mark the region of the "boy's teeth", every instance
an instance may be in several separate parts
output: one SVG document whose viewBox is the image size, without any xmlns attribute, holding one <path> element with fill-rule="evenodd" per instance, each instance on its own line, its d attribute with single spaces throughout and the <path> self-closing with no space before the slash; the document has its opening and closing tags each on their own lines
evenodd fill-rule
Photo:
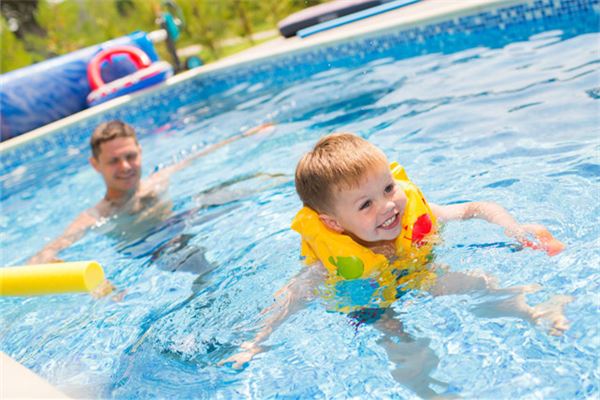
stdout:
<svg viewBox="0 0 600 400">
<path fill-rule="evenodd" d="M 384 221 L 385 222 L 381 224 L 382 227 L 386 227 L 390 225 L 395 219 L 396 216 L 395 215 L 391 217 L 388 220 Z"/>
</svg>

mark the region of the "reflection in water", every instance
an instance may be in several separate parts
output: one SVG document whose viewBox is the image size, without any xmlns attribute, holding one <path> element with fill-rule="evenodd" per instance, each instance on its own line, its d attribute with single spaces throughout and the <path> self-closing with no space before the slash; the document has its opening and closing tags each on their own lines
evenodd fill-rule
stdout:
<svg viewBox="0 0 600 400">
<path fill-rule="evenodd" d="M 380 331 L 383 335 L 376 341 L 385 351 L 389 359 L 393 364 L 391 375 L 397 382 L 410 389 L 419 396 L 423 398 L 435 398 L 440 396 L 432 387 L 439 387 L 442 391 L 447 390 L 449 385 L 430 376 L 436 369 L 439 363 L 439 358 L 430 346 L 430 338 L 415 338 L 403 331 L 402 323 L 399 321 L 398 317 L 391 308 L 387 308 L 379 320 L 374 323 L 374 327 Z"/>
<path fill-rule="evenodd" d="M 221 183 L 214 187 L 198 193 L 194 197 L 195 206 L 174 215 L 171 203 L 166 201 L 160 203 L 164 207 L 152 207 L 156 212 L 145 212 L 143 216 L 119 215 L 105 229 L 107 234 L 118 238 L 117 250 L 131 258 L 142 258 L 150 255 L 152 263 L 156 264 L 161 268 L 174 271 L 179 270 L 202 272 L 206 269 L 201 266 L 207 263 L 203 255 L 204 251 L 201 247 L 196 247 L 191 240 L 196 235 L 184 232 L 192 227 L 196 228 L 220 217 L 239 207 L 237 202 L 291 180 L 284 174 L 273 174 L 257 173 L 250 175 L 244 175 Z M 165 203 L 170 207 L 165 213 Z M 194 267 L 195 259 L 199 266 Z"/>
<path fill-rule="evenodd" d="M 193 273 L 197 275 L 192 284 L 191 293 L 188 297 L 153 315 L 148 316 L 137 339 L 125 352 L 122 370 L 117 372 L 119 377 L 117 387 L 124 385 L 137 362 L 146 362 L 145 357 L 154 353 L 151 348 L 141 352 L 141 348 L 151 347 L 155 344 L 147 340 L 152 336 L 154 329 L 190 304 L 211 283 L 210 274 L 220 265 L 207 259 L 206 249 L 193 242 L 196 235 L 190 231 L 219 218 L 241 207 L 240 201 L 289 181 L 291 178 L 282 174 L 270 174 L 259 173 L 237 177 L 194 195 L 195 207 L 170 216 L 152 229 L 132 240 L 122 240 L 117 247 L 119 252 L 132 258 L 140 258 L 149 257 L 149 264 L 168 271 Z M 161 348 L 161 355 L 168 353 L 181 360 L 180 352 L 200 356 L 217 352 L 215 359 L 222 358 L 223 353 L 231 350 L 230 345 L 223 344 L 214 336 L 208 334 L 203 338 L 199 338 L 195 335 L 189 335 L 187 340 L 180 340 L 178 349 Z M 203 309 L 210 309 L 211 303 L 210 299 L 205 302 L 196 302 L 193 307 L 195 316 L 201 314 Z M 141 360 L 137 358 L 139 352 L 144 353 Z M 186 346 L 193 350 L 185 351 Z M 173 335 L 182 334 L 174 331 Z"/>
</svg>

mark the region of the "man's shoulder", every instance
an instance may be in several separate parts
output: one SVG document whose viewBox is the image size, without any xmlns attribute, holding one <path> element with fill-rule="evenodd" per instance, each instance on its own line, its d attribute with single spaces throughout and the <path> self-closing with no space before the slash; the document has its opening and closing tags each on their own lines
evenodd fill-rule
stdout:
<svg viewBox="0 0 600 400">
<path fill-rule="evenodd" d="M 64 235 L 79 235 L 96 224 L 100 218 L 95 210 L 96 206 L 82 212 L 74 219 L 66 230 Z"/>
<path fill-rule="evenodd" d="M 110 203 L 103 199 L 95 205 L 91 207 L 80 213 L 76 219 L 76 221 L 80 221 L 82 223 L 92 225 L 99 221 L 100 219 L 108 217 L 110 213 Z"/>
<path fill-rule="evenodd" d="M 147 178 L 142 181 L 138 190 L 135 196 L 138 200 L 143 199 L 159 199 L 168 191 L 169 181 L 168 177 L 159 172 L 151 175 Z"/>
</svg>

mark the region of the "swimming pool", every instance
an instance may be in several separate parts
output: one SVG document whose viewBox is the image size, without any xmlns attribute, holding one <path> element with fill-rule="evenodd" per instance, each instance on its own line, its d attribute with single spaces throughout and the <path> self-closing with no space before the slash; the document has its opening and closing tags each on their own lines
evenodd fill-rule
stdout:
<svg viewBox="0 0 600 400">
<path fill-rule="evenodd" d="M 197 149 L 264 121 L 277 121 L 276 132 L 238 141 L 206 157 L 171 178 L 172 214 L 165 219 L 132 226 L 131 221 L 109 221 L 60 254 L 65 260 L 96 258 L 125 295 L 121 301 L 93 300 L 83 295 L 0 299 L 1 349 L 72 396 L 103 398 L 350 398 L 411 398 L 415 394 L 390 376 L 390 362 L 377 341 L 381 335 L 373 326 L 354 327 L 344 315 L 328 312 L 324 301 L 317 299 L 290 317 L 267 341 L 269 348 L 240 372 L 216 365 L 256 332 L 262 309 L 273 302 L 273 294 L 303 267 L 298 257 L 299 239 L 288 226 L 299 205 L 292 178 L 296 161 L 322 134 L 340 130 L 355 131 L 385 149 L 389 159 L 400 161 L 432 202 L 443 204 L 467 200 L 494 200 L 504 205 L 521 220 L 545 223 L 569 248 L 556 257 L 508 246 L 501 231 L 478 222 L 448 225 L 436 257 L 456 271 L 482 270 L 497 277 L 503 286 L 538 283 L 544 288 L 528 297 L 536 304 L 557 292 L 575 297 L 566 312 L 573 325 L 562 338 L 518 320 L 477 318 L 470 310 L 482 300 L 472 296 L 432 297 L 416 293 L 394 305 L 408 334 L 439 358 L 430 377 L 447 385 L 431 385 L 438 392 L 472 398 L 592 398 L 598 395 L 598 268 L 600 257 L 598 218 L 600 189 L 598 1 L 531 2 L 543 16 L 532 22 L 518 21 L 517 5 L 505 13 L 516 22 L 507 29 L 455 30 L 454 34 L 441 34 L 434 25 L 407 32 L 393 32 L 317 50 L 196 79 L 71 126 L 2 155 L 0 172 L 2 187 L 2 265 L 20 264 L 60 232 L 77 213 L 99 200 L 103 185 L 86 163 L 88 133 L 101 119 L 122 118 L 136 126 L 141 134 L 146 174 Z"/>
</svg>

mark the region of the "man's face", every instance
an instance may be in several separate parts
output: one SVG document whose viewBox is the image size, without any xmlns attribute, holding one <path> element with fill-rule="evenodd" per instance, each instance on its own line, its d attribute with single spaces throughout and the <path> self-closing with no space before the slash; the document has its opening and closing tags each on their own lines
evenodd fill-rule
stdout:
<svg viewBox="0 0 600 400">
<path fill-rule="evenodd" d="M 109 194 L 113 193 L 119 195 L 136 189 L 140 181 L 141 175 L 141 149 L 134 139 L 129 137 L 119 137 L 100 144 L 100 151 L 97 159 L 92 157 L 90 161 L 95 170 L 103 176 Z"/>
<path fill-rule="evenodd" d="M 325 224 L 331 228 L 348 234 L 364 242 L 373 242 L 393 240 L 400 234 L 402 228 L 401 222 L 407 199 L 404 191 L 397 187 L 390 170 L 388 166 L 383 163 L 378 167 L 374 168 L 364 176 L 358 186 L 348 189 L 341 189 L 334 193 L 333 212 L 331 225 L 321 218 Z"/>
</svg>

